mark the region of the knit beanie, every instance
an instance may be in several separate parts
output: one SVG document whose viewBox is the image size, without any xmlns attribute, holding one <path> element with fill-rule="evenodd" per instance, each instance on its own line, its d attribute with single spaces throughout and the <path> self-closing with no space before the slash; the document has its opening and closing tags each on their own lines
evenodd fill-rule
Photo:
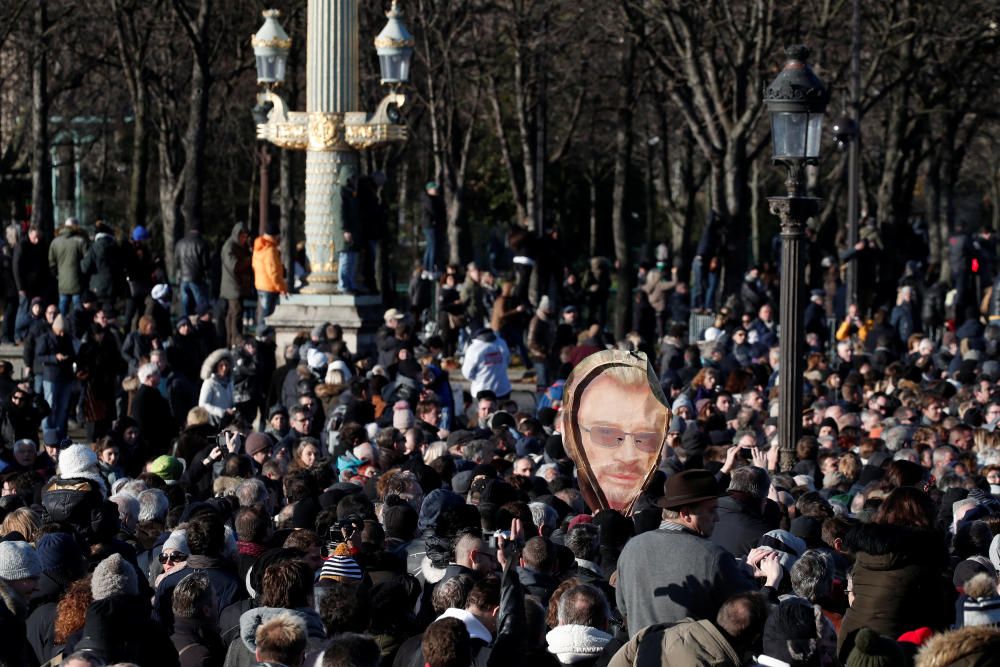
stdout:
<svg viewBox="0 0 1000 667">
<path fill-rule="evenodd" d="M 40 537 L 36 544 L 36 551 L 43 571 L 56 571 L 66 568 L 72 568 L 81 564 L 83 555 L 73 535 L 66 533 L 48 533 Z"/>
<path fill-rule="evenodd" d="M 11 581 L 40 577 L 43 570 L 41 562 L 35 549 L 25 541 L 5 541 L 0 543 L 0 580 Z"/>
<path fill-rule="evenodd" d="M 182 529 L 172 531 L 167 539 L 164 543 L 162 549 L 163 551 L 172 550 L 178 551 L 186 554 L 190 554 L 190 550 L 186 538 L 186 531 Z"/>
<path fill-rule="evenodd" d="M 178 482 L 185 469 L 178 458 L 167 455 L 161 455 L 154 460 L 150 465 L 149 472 L 156 475 L 169 485 Z"/>
<path fill-rule="evenodd" d="M 976 575 L 965 583 L 966 598 L 963 604 L 963 626 L 977 626 L 984 625 L 993 626 L 1000 625 L 1000 595 L 998 595 L 996 578 L 990 574 L 982 573 Z"/>
<path fill-rule="evenodd" d="M 393 405 L 392 422 L 393 427 L 400 431 L 404 431 L 414 426 L 415 420 L 414 414 L 406 401 L 400 400 Z"/>
<path fill-rule="evenodd" d="M 762 641 L 763 652 L 767 656 L 788 663 L 793 667 L 799 667 L 812 662 L 820 646 L 823 618 L 820 612 L 802 598 L 786 598 L 770 613 L 765 624 Z"/>
<path fill-rule="evenodd" d="M 385 508 L 383 511 L 383 523 L 387 537 L 403 540 L 411 540 L 416 530 L 418 517 L 416 512 L 409 504 L 402 504 Z"/>
<path fill-rule="evenodd" d="M 765 533 L 760 539 L 758 546 L 778 552 L 780 562 L 786 573 L 790 572 L 793 565 L 806 549 L 805 541 L 788 531 L 777 529 Z"/>
<path fill-rule="evenodd" d="M 58 461 L 60 477 L 66 479 L 81 477 L 88 473 L 98 473 L 98 462 L 97 457 L 93 450 L 83 445 L 73 445 L 59 452 Z"/>
<path fill-rule="evenodd" d="M 320 572 L 320 581 L 327 580 L 346 582 L 363 579 L 362 570 L 356 561 L 351 557 L 349 548 L 346 543 L 339 543 L 332 554 L 325 560 Z"/>
<path fill-rule="evenodd" d="M 869 628 L 862 628 L 856 636 L 854 646 L 847 659 L 845 667 L 903 667 L 906 663 L 903 652 L 896 642 L 888 638 L 879 635 Z"/>
<path fill-rule="evenodd" d="M 119 554 L 115 553 L 100 562 L 94 571 L 91 583 L 91 592 L 95 601 L 107 598 L 116 595 L 138 595 L 137 575 L 132 565 Z"/>
</svg>

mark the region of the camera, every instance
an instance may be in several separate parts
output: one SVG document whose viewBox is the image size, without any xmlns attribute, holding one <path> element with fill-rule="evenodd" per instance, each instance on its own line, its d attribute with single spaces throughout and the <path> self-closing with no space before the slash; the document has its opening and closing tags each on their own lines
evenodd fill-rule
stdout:
<svg viewBox="0 0 1000 667">
<path fill-rule="evenodd" d="M 228 431 L 222 431 L 217 435 L 216 442 L 217 446 L 222 450 L 224 454 L 229 453 L 235 453 L 240 451 L 243 449 L 244 441 L 244 437 L 242 434 Z M 227 436 L 231 433 L 235 433 L 235 437 L 233 440 L 234 449 L 230 452 L 227 442 Z"/>
<path fill-rule="evenodd" d="M 358 531 L 363 529 L 364 522 L 361 518 L 352 516 L 346 519 L 332 523 L 328 529 L 327 540 L 329 543 L 334 545 L 342 543 L 349 539 Z"/>
<path fill-rule="evenodd" d="M 498 538 L 502 537 L 505 541 L 509 542 L 511 539 L 511 531 L 496 530 L 488 537 L 488 545 L 490 548 L 497 549 L 499 548 Z"/>
</svg>

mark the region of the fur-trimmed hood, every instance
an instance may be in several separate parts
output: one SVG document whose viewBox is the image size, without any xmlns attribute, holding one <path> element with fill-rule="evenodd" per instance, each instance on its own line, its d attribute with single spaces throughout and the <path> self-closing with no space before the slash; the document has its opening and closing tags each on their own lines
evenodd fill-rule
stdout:
<svg viewBox="0 0 1000 667">
<path fill-rule="evenodd" d="M 201 379 L 205 380 L 209 379 L 218 363 L 224 359 L 228 359 L 232 368 L 233 362 L 232 356 L 229 350 L 225 348 L 221 348 L 214 351 L 206 357 L 202 364 L 200 374 Z"/>
<path fill-rule="evenodd" d="M 7 617 L 12 617 L 24 619 L 28 616 L 29 610 L 29 606 L 27 600 L 5 581 L 0 578 L 0 605 L 2 605 L 4 611 L 0 613 L 0 619 Z"/>
<path fill-rule="evenodd" d="M 1000 628 L 985 626 L 972 626 L 934 636 L 920 649 L 915 660 L 915 667 L 946 667 L 950 665 L 974 665 L 985 664 L 984 658 L 993 655 L 1000 649 Z M 988 662 L 993 663 L 994 658 Z"/>
</svg>

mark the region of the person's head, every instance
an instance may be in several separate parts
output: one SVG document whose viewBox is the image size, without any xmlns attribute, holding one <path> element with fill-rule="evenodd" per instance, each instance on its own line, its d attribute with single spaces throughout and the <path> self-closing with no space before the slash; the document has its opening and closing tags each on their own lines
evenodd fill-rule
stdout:
<svg viewBox="0 0 1000 667">
<path fill-rule="evenodd" d="M 107 663 L 95 653 L 87 650 L 81 650 L 75 652 L 64 658 L 61 664 L 64 667 L 107 667 Z"/>
<path fill-rule="evenodd" d="M 157 489 L 145 489 L 139 493 L 136 497 L 138 504 L 138 522 L 148 522 L 153 521 L 161 523 L 165 523 L 170 504 L 169 500 L 164 491 Z"/>
<path fill-rule="evenodd" d="M 129 495 L 120 494 L 109 497 L 109 500 L 117 506 L 118 510 L 118 514 L 122 529 L 128 533 L 134 533 L 138 522 L 139 504 L 138 500 Z"/>
<path fill-rule="evenodd" d="M 521 457 L 516 460 L 512 469 L 512 475 L 531 478 L 533 474 L 534 465 L 532 459 L 528 457 Z"/>
<path fill-rule="evenodd" d="M 291 416 L 290 422 L 293 430 L 301 435 L 307 435 L 310 431 L 312 420 L 312 414 L 308 408 L 300 405 L 296 405 L 290 410 Z"/>
<path fill-rule="evenodd" d="M 455 562 L 467 568 L 480 575 L 489 574 L 497 569 L 496 556 L 487 549 L 484 541 L 477 535 L 465 534 L 458 539 L 455 545 Z"/>
<path fill-rule="evenodd" d="M 477 409 L 477 416 L 480 422 L 484 422 L 496 409 L 497 402 L 495 398 L 489 397 L 482 397 L 478 400 Z"/>
<path fill-rule="evenodd" d="M 287 613 L 282 613 L 264 622 L 256 629 L 255 636 L 256 651 L 255 656 L 258 662 L 272 661 L 292 667 L 298 667 L 303 660 L 307 642 L 307 630 L 305 621 L 300 617 Z"/>
<path fill-rule="evenodd" d="M 500 602 L 500 580 L 494 576 L 489 576 L 475 583 L 465 602 L 465 609 L 479 620 L 491 633 L 495 632 L 496 628 Z"/>
<path fill-rule="evenodd" d="M 137 372 L 138 379 L 141 384 L 150 387 L 156 387 L 160 379 L 160 370 L 156 363 L 149 362 L 140 366 Z"/>
<path fill-rule="evenodd" d="M 921 408 L 923 417 L 933 424 L 939 423 L 943 417 L 943 402 L 938 396 L 927 396 L 922 403 Z"/>
<path fill-rule="evenodd" d="M 213 369 L 213 374 L 220 379 L 225 379 L 229 377 L 232 369 L 232 360 L 227 356 L 225 356 L 218 360 Z"/>
<path fill-rule="evenodd" d="M 762 645 L 764 654 L 769 657 L 787 663 L 792 667 L 806 667 L 825 663 L 821 658 L 824 651 L 835 651 L 835 647 L 828 647 L 821 641 L 823 624 L 821 609 L 798 597 L 788 597 L 770 612 L 764 625 Z M 833 662 L 835 655 L 825 656 Z"/>
<path fill-rule="evenodd" d="M 476 580 L 470 574 L 460 574 L 440 582 L 434 586 L 431 602 L 435 614 L 439 615 L 449 608 L 464 608 L 466 600 Z"/>
<path fill-rule="evenodd" d="M 42 564 L 33 546 L 24 541 L 6 541 L 0 543 L 0 580 L 4 581 L 27 601 L 37 587 L 38 581 L 42 573 Z"/>
<path fill-rule="evenodd" d="M 424 633 L 421 645 L 426 667 L 466 667 L 471 664 L 472 656 L 472 647 L 469 633 L 464 623 L 456 618 L 443 618 L 431 624 Z"/>
<path fill-rule="evenodd" d="M 717 506 L 720 489 L 713 475 L 709 471 L 693 469 L 670 475 L 664 486 L 664 497 L 658 501 L 658 505 L 663 508 L 662 515 L 663 519 L 682 526 L 689 530 L 706 538 L 710 537 L 718 520 Z"/>
<path fill-rule="evenodd" d="M 319 446 L 313 441 L 310 438 L 299 443 L 295 450 L 295 457 L 300 466 L 304 468 L 311 468 L 316 462 L 320 455 Z"/>
<path fill-rule="evenodd" d="M 174 589 L 172 600 L 172 608 L 173 614 L 176 618 L 197 620 L 201 621 L 214 620 L 218 614 L 218 602 L 210 581 L 207 575 L 199 572 L 194 572 L 186 576 L 178 583 Z"/>
<path fill-rule="evenodd" d="M 267 566 L 261 579 L 261 590 L 260 595 L 261 605 L 267 607 L 278 607 L 291 609 L 311 606 L 314 575 L 314 571 L 303 560 L 294 559 L 275 563 Z"/>
<path fill-rule="evenodd" d="M 110 436 L 106 436 L 98 442 L 97 451 L 99 460 L 107 466 L 112 467 L 116 465 L 119 459 L 120 453 L 120 449 L 117 443 Z"/>
<path fill-rule="evenodd" d="M 429 424 L 436 426 L 439 422 L 441 414 L 441 408 L 437 401 L 433 400 L 427 400 L 418 402 L 416 409 L 416 417 Z"/>
<path fill-rule="evenodd" d="M 13 456 L 17 464 L 28 469 L 33 465 L 37 457 L 37 445 L 33 440 L 27 439 L 22 439 L 15 441 L 12 450 Z"/>
<path fill-rule="evenodd" d="M 792 590 L 798 595 L 815 604 L 819 604 L 828 598 L 832 590 L 834 571 L 834 563 L 829 553 L 816 549 L 809 549 L 793 565 L 790 573 L 791 577 Z"/>
<path fill-rule="evenodd" d="M 903 487 L 893 490 L 883 501 L 872 520 L 875 524 L 889 524 L 914 528 L 928 529 L 933 527 L 936 514 L 934 503 L 928 495 L 919 489 L 911 487 Z"/>
<path fill-rule="evenodd" d="M 715 620 L 715 626 L 721 631 L 737 653 L 743 653 L 755 645 L 760 639 L 768 614 L 768 605 L 766 599 L 758 592 L 743 592 L 735 595 L 726 600 L 720 608 Z"/>
<path fill-rule="evenodd" d="M 610 616 L 610 608 L 607 598 L 601 590 L 589 584 L 581 584 L 564 591 L 559 599 L 557 616 L 559 625 L 576 625 L 595 628 L 601 630 L 606 630 Z"/>
<path fill-rule="evenodd" d="M 552 572 L 557 562 L 557 557 L 555 547 L 552 542 L 545 538 L 540 536 L 531 537 L 525 544 L 521 556 L 521 563 L 523 567 L 538 572 L 547 574 Z"/>
<path fill-rule="evenodd" d="M 595 377 L 575 388 L 574 402 L 578 418 L 576 423 L 567 424 L 569 433 L 581 446 L 588 460 L 596 492 L 602 494 L 611 509 L 624 510 L 633 500 L 658 459 L 668 429 L 670 413 L 662 398 L 653 393 L 643 359 L 643 364 L 631 363 L 609 364 Z"/>
<path fill-rule="evenodd" d="M 569 531 L 565 537 L 565 545 L 573 554 L 575 558 L 594 562 L 598 560 L 600 545 L 599 528 L 591 523 L 580 523 Z"/>
<path fill-rule="evenodd" d="M 274 409 L 269 413 L 268 424 L 275 432 L 281 433 L 285 433 L 289 427 L 289 415 L 287 410 L 282 407 L 279 409 Z"/>
<path fill-rule="evenodd" d="M 225 544 L 225 531 L 222 521 L 215 513 L 205 512 L 196 516 L 187 523 L 185 533 L 190 555 L 209 556 L 218 556 L 223 552 Z"/>
<path fill-rule="evenodd" d="M 381 652 L 379 646 L 371 636 L 362 634 L 346 632 L 341 632 L 336 635 L 336 639 L 323 651 L 323 659 L 320 667 L 378 667 L 381 657 Z"/>
</svg>

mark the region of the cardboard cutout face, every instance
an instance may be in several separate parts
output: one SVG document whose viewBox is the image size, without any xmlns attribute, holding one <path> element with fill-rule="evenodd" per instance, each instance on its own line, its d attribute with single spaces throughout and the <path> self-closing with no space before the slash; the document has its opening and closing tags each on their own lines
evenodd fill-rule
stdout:
<svg viewBox="0 0 1000 667">
<path fill-rule="evenodd" d="M 666 438 L 671 416 L 670 410 L 657 379 L 644 354 L 614 350 L 608 350 L 589 356 L 573 370 L 565 385 L 562 415 L 562 431 L 565 450 L 577 466 L 581 492 L 592 511 L 611 508 L 629 515 L 636 500 L 655 473 Z"/>
</svg>

